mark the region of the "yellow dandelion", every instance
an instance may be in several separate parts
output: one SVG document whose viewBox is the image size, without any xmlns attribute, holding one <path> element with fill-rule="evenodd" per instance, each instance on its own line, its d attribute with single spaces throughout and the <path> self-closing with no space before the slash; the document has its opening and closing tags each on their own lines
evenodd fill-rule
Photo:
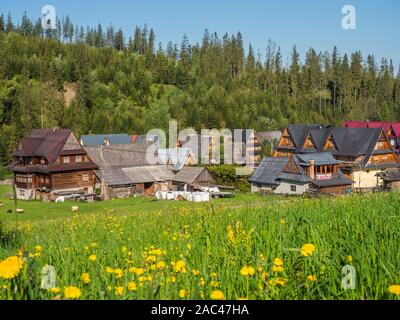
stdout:
<svg viewBox="0 0 400 320">
<path fill-rule="evenodd" d="M 124 293 L 124 288 L 121 286 L 117 286 L 115 289 L 115 294 L 119 296 L 122 296 Z"/>
<path fill-rule="evenodd" d="M 7 279 L 12 279 L 17 276 L 20 272 L 24 264 L 24 262 L 22 258 L 18 256 L 11 256 L 0 262 L 0 278 Z"/>
<path fill-rule="evenodd" d="M 388 289 L 389 293 L 396 294 L 394 295 L 400 296 L 400 285 L 390 285 Z"/>
<path fill-rule="evenodd" d="M 117 279 L 122 278 L 124 274 L 123 270 L 119 268 L 115 269 L 114 268 L 114 273 Z"/>
<path fill-rule="evenodd" d="M 253 276 L 255 273 L 255 269 L 253 267 L 249 266 L 246 266 L 242 267 L 240 271 L 241 275 L 246 276 Z"/>
<path fill-rule="evenodd" d="M 186 291 L 183 289 L 182 288 L 179 292 L 179 296 L 180 298 L 184 298 L 186 295 Z"/>
<path fill-rule="evenodd" d="M 201 287 L 202 286 L 205 286 L 206 282 L 204 278 L 201 278 L 199 283 Z"/>
<path fill-rule="evenodd" d="M 194 270 L 193 268 L 192 273 L 194 276 L 198 276 L 200 273 L 200 271 L 195 269 Z"/>
<path fill-rule="evenodd" d="M 94 254 L 93 254 L 89 256 L 89 260 L 92 261 L 96 261 L 97 260 L 97 256 Z"/>
<path fill-rule="evenodd" d="M 160 261 L 156 264 L 156 268 L 159 269 L 164 269 L 166 267 L 166 263 L 164 261 Z"/>
<path fill-rule="evenodd" d="M 133 273 L 139 276 L 143 274 L 144 272 L 144 268 L 140 268 L 132 267 L 127 270 L 131 273 Z"/>
<path fill-rule="evenodd" d="M 64 295 L 66 299 L 78 299 L 81 295 L 81 290 L 79 288 L 72 286 L 68 287 L 67 286 L 64 290 Z"/>
<path fill-rule="evenodd" d="M 128 282 L 128 290 L 131 291 L 135 291 L 137 290 L 137 286 L 136 283 L 132 282 Z"/>
<path fill-rule="evenodd" d="M 317 281 L 317 279 L 316 275 L 308 275 L 307 278 L 308 281 L 313 282 Z"/>
<path fill-rule="evenodd" d="M 48 290 L 51 292 L 54 293 L 58 293 L 62 290 L 58 287 L 54 287 Z"/>
<path fill-rule="evenodd" d="M 277 266 L 283 266 L 283 260 L 279 258 L 275 258 L 274 261 L 274 265 Z"/>
<path fill-rule="evenodd" d="M 37 252 L 41 252 L 43 250 L 42 246 L 38 245 L 34 247 L 34 250 Z"/>
<path fill-rule="evenodd" d="M 224 295 L 222 291 L 218 290 L 215 290 L 211 293 L 210 298 L 213 300 L 224 300 Z"/>
<path fill-rule="evenodd" d="M 86 284 L 89 284 L 90 282 L 90 278 L 89 273 L 83 273 L 81 277 L 81 281 Z"/>
<path fill-rule="evenodd" d="M 106 272 L 112 274 L 110 273 L 114 273 L 114 269 L 110 267 L 106 267 Z"/>
<path fill-rule="evenodd" d="M 185 273 L 187 272 L 186 263 L 182 260 L 180 260 L 176 262 L 174 266 L 174 271 L 178 273 L 178 272 Z"/>
<path fill-rule="evenodd" d="M 308 243 L 308 244 L 303 245 L 301 249 L 301 254 L 306 257 L 311 256 L 315 250 L 315 246 L 312 244 Z"/>
<path fill-rule="evenodd" d="M 350 254 L 347 258 L 347 259 L 350 264 L 353 260 L 352 256 Z"/>
</svg>

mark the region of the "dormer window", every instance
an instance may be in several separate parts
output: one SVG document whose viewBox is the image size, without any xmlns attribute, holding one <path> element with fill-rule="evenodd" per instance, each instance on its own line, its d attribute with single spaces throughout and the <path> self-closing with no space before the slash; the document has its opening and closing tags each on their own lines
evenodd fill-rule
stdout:
<svg viewBox="0 0 400 320">
<path fill-rule="evenodd" d="M 46 162 L 44 158 L 41 158 L 40 160 L 40 164 L 44 165 Z"/>
<path fill-rule="evenodd" d="M 66 156 L 68 157 L 63 157 L 63 163 L 66 164 L 70 163 L 70 157 Z"/>
<path fill-rule="evenodd" d="M 82 162 L 82 156 L 76 156 L 75 158 L 75 162 L 78 163 Z"/>
</svg>

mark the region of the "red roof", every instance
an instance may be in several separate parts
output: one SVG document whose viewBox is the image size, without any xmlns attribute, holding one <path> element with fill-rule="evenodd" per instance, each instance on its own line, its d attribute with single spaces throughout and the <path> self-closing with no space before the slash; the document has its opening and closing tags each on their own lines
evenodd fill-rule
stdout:
<svg viewBox="0 0 400 320">
<path fill-rule="evenodd" d="M 380 128 L 384 129 L 387 134 L 390 130 L 390 128 L 392 128 L 394 133 L 397 138 L 400 138 L 400 122 L 394 122 L 374 121 L 346 121 L 343 125 L 344 127 L 353 128 Z"/>
</svg>

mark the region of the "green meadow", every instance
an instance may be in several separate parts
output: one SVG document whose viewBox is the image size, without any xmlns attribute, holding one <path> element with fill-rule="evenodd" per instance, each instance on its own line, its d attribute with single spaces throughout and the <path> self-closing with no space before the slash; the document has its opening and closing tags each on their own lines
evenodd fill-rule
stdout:
<svg viewBox="0 0 400 320">
<path fill-rule="evenodd" d="M 24 214 L 6 213 L 16 205 L 2 196 L 7 191 L 3 186 L 0 195 L 3 206 L 0 211 L 2 221 L 0 247 L 0 299 L 266 299 L 400 299 L 400 269 L 400 198 L 398 193 L 388 193 L 320 199 L 290 198 L 271 196 L 239 195 L 235 198 L 215 200 L 209 203 L 166 202 L 143 198 L 110 201 L 91 204 L 79 203 L 80 210 L 76 214 L 71 212 L 72 203 L 18 202 L 17 207 L 25 210 Z M 345 289 L 342 285 L 342 270 L 345 265 L 355 270 L 354 289 Z M 55 278 L 40 274 L 46 264 L 55 268 Z"/>
</svg>

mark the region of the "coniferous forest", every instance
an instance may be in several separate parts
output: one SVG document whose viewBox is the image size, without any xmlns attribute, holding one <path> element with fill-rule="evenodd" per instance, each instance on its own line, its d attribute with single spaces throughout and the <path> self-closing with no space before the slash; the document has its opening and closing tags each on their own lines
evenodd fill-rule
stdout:
<svg viewBox="0 0 400 320">
<path fill-rule="evenodd" d="M 31 20 L 25 13 L 20 23 L 14 23 L 11 16 L 0 15 L 0 165 L 7 164 L 18 140 L 33 127 L 65 127 L 73 129 L 78 134 L 111 132 L 143 133 L 152 128 L 167 128 L 169 119 L 176 119 L 180 127 L 209 128 L 252 128 L 260 131 L 281 129 L 289 123 L 316 123 L 337 125 L 346 119 L 367 120 L 392 120 L 400 118 L 400 73 L 390 60 L 384 59 L 377 61 L 373 55 L 364 56 L 360 51 L 342 55 L 339 48 L 332 48 L 331 52 L 318 52 L 310 47 L 303 60 L 294 45 L 289 65 L 285 64 L 278 44 L 268 40 L 265 51 L 256 52 L 251 46 L 244 48 L 242 33 L 218 35 L 205 30 L 201 43 L 191 43 L 185 35 L 180 43 L 158 43 L 155 31 L 145 26 L 134 28 L 131 35 L 111 26 L 84 27 L 75 25 L 68 16 L 57 21 L 57 29 L 46 32 L 41 28 L 41 19 Z M 70 91 L 76 97 L 66 102 L 65 93 Z"/>
</svg>

